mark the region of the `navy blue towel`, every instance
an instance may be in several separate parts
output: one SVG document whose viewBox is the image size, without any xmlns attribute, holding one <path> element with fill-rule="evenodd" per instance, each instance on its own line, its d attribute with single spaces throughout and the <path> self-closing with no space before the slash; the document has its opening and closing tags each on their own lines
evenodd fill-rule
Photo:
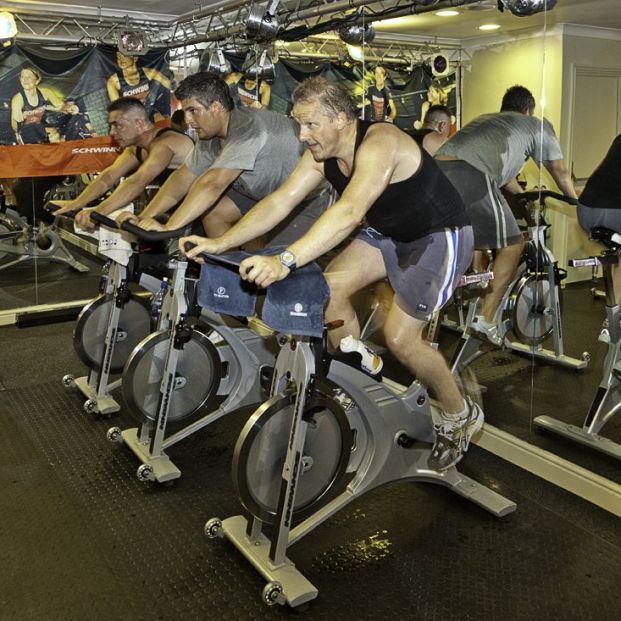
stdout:
<svg viewBox="0 0 621 621">
<path fill-rule="evenodd" d="M 320 267 L 315 263 L 310 263 L 289 274 L 286 278 L 269 286 L 263 310 L 263 320 L 275 330 L 286 333 L 309 336 L 321 336 L 323 331 L 323 309 L 329 295 L 329 289 Z M 199 303 L 207 309 L 228 315 L 249 316 L 253 314 L 256 300 L 256 287 L 241 279 L 237 268 L 242 260 L 253 255 L 275 255 L 282 251 L 283 247 L 273 247 L 254 252 L 239 251 L 217 255 L 203 254 L 210 261 L 202 267 L 199 288 Z"/>
</svg>

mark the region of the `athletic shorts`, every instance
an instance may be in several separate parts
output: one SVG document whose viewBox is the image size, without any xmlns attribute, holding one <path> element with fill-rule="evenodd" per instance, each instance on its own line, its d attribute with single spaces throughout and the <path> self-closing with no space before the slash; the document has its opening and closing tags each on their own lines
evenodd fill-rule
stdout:
<svg viewBox="0 0 621 621">
<path fill-rule="evenodd" d="M 275 227 L 267 236 L 268 245 L 288 245 L 296 241 L 303 236 L 319 217 L 330 205 L 332 201 L 332 194 L 327 188 L 321 192 L 312 194 L 296 207 L 289 216 Z M 233 201 L 243 216 L 259 201 L 242 194 L 230 187 L 225 195 Z"/>
<path fill-rule="evenodd" d="M 592 208 L 579 203 L 577 207 L 577 215 L 580 226 L 588 233 L 591 229 L 599 226 L 607 228 L 621 234 L 621 209 Z"/>
<path fill-rule="evenodd" d="M 487 175 L 481 172 L 463 160 L 435 160 L 440 168 L 462 197 L 474 231 L 474 246 L 478 249 L 491 249 L 507 247 L 520 242 L 523 238 L 515 218 L 508 204 L 496 183 Z"/>
<path fill-rule="evenodd" d="M 371 227 L 362 228 L 356 238 L 381 251 L 389 281 L 395 293 L 397 303 L 407 314 L 417 319 L 427 321 L 437 309 L 441 308 L 450 298 L 454 290 L 458 279 L 468 268 L 472 260 L 473 248 L 473 234 L 471 225 L 456 229 L 445 229 L 411 242 L 399 242 L 381 234 Z"/>
</svg>

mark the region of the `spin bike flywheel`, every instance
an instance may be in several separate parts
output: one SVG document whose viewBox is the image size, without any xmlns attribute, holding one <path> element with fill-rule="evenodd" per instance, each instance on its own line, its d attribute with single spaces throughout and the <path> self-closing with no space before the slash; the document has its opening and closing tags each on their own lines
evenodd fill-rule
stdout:
<svg viewBox="0 0 621 621">
<path fill-rule="evenodd" d="M 233 460 L 233 479 L 240 501 L 249 512 L 265 523 L 273 523 L 276 517 L 282 479 L 282 472 L 287 452 L 295 401 L 295 393 L 291 390 L 273 397 L 260 406 L 246 423 L 236 444 Z M 317 390 L 306 404 L 303 416 L 308 424 L 302 456 L 299 465 L 301 469 L 294 503 L 293 520 L 299 520 L 311 514 L 344 489 L 347 483 L 346 471 L 352 446 L 353 435 L 344 410 L 337 401 L 325 394 L 330 390 Z"/>
<path fill-rule="evenodd" d="M 105 344 L 104 340 L 108 326 L 109 319 L 115 302 L 111 296 L 101 295 L 85 306 L 78 317 L 74 331 L 73 343 L 78 356 L 90 368 L 100 372 Z M 117 333 L 118 337 L 115 343 L 109 373 L 120 373 L 123 369 L 126 360 L 136 345 L 150 333 L 150 307 L 147 301 L 132 294 L 120 311 Z"/>
<path fill-rule="evenodd" d="M 167 422 L 172 424 L 180 422 L 200 410 L 216 393 L 222 377 L 222 363 L 216 348 L 206 335 L 194 328 L 189 339 L 178 352 L 174 383 L 170 396 Z M 147 420 L 154 421 L 157 415 L 161 385 L 169 344 L 170 330 L 160 330 L 148 336 L 133 351 L 125 366 L 122 385 L 124 398 L 132 410 Z"/>
<path fill-rule="evenodd" d="M 537 346 L 544 342 L 550 335 L 553 329 L 553 316 L 550 312 L 556 310 L 551 308 L 552 300 L 550 285 L 547 274 L 537 273 L 522 277 L 516 286 L 511 296 L 511 316 L 512 330 L 521 343 L 532 346 Z"/>
</svg>

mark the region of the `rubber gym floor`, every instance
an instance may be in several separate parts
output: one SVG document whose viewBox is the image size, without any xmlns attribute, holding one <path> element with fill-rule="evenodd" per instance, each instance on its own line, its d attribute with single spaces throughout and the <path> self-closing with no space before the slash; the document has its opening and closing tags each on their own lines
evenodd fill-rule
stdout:
<svg viewBox="0 0 621 621">
<path fill-rule="evenodd" d="M 288 555 L 319 590 L 319 597 L 301 614 L 278 606 L 269 609 L 261 601 L 262 579 L 227 540 L 207 540 L 202 527 L 210 516 L 226 517 L 240 512 L 229 473 L 234 442 L 249 412 L 231 414 L 172 448 L 169 453 L 184 474 L 172 487 L 141 483 L 135 475 L 138 462 L 126 448 L 106 441 L 109 426 L 136 426 L 126 407 L 110 421 L 84 414 L 82 396 L 61 386 L 63 374 L 84 375 L 85 369 L 72 348 L 72 321 L 37 326 L 0 328 L 0 441 L 1 529 L 0 620 L 44 620 L 222 620 L 296 618 L 316 619 L 507 620 L 617 620 L 621 594 L 621 531 L 618 518 L 515 467 L 477 447 L 473 447 L 459 469 L 518 503 L 517 512 L 500 520 L 442 488 L 406 482 L 384 487 L 360 498 L 291 548 Z M 598 382 L 604 346 L 594 341 L 604 312 L 602 302 L 593 302 L 585 285 L 568 287 L 564 294 L 566 348 L 572 356 L 589 349 L 594 355 L 588 369 L 578 373 L 539 363 L 505 352 L 492 352 L 476 363 L 477 377 L 487 388 L 484 401 L 488 421 L 619 482 L 619 463 L 564 441 L 534 432 L 530 425 L 531 412 L 581 421 Z M 19 279 L 3 281 L 3 295 L 18 298 Z M 604 432 L 621 443 L 621 421 L 612 420 Z M 457 339 L 445 334 L 442 347 L 450 351 Z M 395 371 L 395 379 L 405 382 L 409 378 Z"/>
</svg>

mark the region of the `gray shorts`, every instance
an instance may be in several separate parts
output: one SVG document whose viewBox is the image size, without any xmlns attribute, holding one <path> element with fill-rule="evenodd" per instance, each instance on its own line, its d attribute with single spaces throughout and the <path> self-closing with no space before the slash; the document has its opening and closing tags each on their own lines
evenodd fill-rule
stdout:
<svg viewBox="0 0 621 621">
<path fill-rule="evenodd" d="M 608 228 L 618 233 L 621 233 L 621 209 L 614 209 L 592 208 L 579 203 L 577 207 L 577 215 L 580 226 L 588 233 L 591 229 L 599 226 Z"/>
<path fill-rule="evenodd" d="M 296 241 L 303 236 L 319 217 L 331 204 L 332 196 L 328 188 L 320 192 L 312 194 L 296 207 L 291 214 L 274 228 L 267 236 L 267 244 L 272 245 L 288 245 Z M 230 187 L 225 195 L 233 201 L 243 217 L 258 201 L 244 195 Z"/>
<path fill-rule="evenodd" d="M 384 236 L 371 227 L 362 228 L 356 238 L 380 250 L 385 264 L 388 279 L 395 292 L 395 298 L 398 304 L 406 313 L 415 318 L 426 321 L 430 319 L 434 311 L 442 307 L 451 297 L 458 279 L 468 268 L 472 260 L 473 246 L 473 234 L 471 225 L 457 229 L 445 229 L 411 242 L 399 242 Z"/>
<path fill-rule="evenodd" d="M 515 218 L 508 204 L 496 183 L 485 174 L 481 172 L 463 160 L 435 160 L 440 168 L 460 194 L 465 204 L 474 232 L 474 246 L 478 249 L 490 249 L 501 248 L 516 244 L 522 240 L 522 235 Z"/>
</svg>

